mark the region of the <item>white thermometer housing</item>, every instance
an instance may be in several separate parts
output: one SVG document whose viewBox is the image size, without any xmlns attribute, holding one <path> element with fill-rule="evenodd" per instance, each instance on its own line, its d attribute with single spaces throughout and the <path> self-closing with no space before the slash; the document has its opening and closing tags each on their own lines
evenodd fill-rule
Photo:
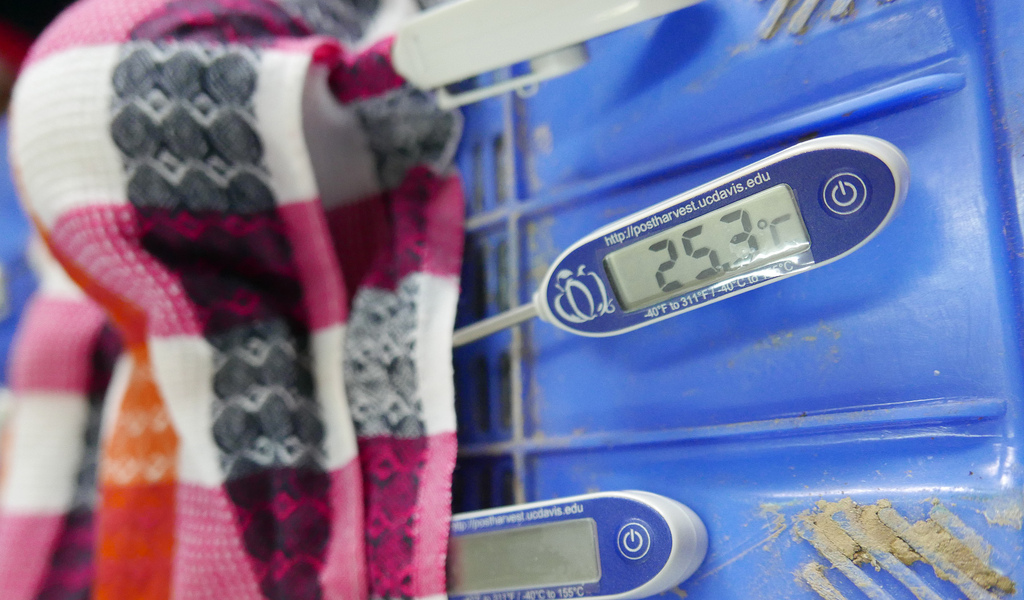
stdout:
<svg viewBox="0 0 1024 600">
<path fill-rule="evenodd" d="M 409 82 L 422 89 L 437 89 L 439 104 L 444 108 L 459 106 L 565 74 L 581 67 L 589 60 L 586 50 L 581 44 L 588 40 L 695 4 L 702 0 L 459 0 L 432 9 L 406 23 L 398 30 L 392 53 L 393 66 Z M 444 87 L 489 72 L 524 62 L 530 62 L 530 72 L 483 87 L 455 94 L 449 93 Z"/>
</svg>

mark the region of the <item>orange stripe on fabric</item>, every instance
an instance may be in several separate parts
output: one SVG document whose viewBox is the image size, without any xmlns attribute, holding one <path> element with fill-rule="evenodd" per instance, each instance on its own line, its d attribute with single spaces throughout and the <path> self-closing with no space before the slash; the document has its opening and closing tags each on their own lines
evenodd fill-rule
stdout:
<svg viewBox="0 0 1024 600">
<path fill-rule="evenodd" d="M 97 530 L 98 544 L 95 600 L 152 600 L 169 598 L 175 535 L 176 466 L 178 439 L 154 381 L 148 355 L 144 348 L 135 348 L 133 367 L 125 394 L 102 453 L 100 471 L 101 507 Z"/>
<path fill-rule="evenodd" d="M 96 579 L 93 596 L 95 600 L 164 600 L 170 598 L 174 541 L 176 485 L 172 483 L 126 486 L 105 485 L 101 487 L 101 508 L 97 530 L 98 540 L 96 562 Z"/>
<path fill-rule="evenodd" d="M 135 359 L 127 388 L 109 436 L 104 444 L 100 472 L 101 481 L 105 484 L 120 485 L 148 485 L 175 481 L 178 439 L 154 380 L 148 355 L 143 349 L 132 352 Z"/>
</svg>

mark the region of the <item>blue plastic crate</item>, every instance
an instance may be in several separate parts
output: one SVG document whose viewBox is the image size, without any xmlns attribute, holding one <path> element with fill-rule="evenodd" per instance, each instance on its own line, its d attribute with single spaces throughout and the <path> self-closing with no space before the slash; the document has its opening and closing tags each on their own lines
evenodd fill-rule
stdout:
<svg viewBox="0 0 1024 600">
<path fill-rule="evenodd" d="M 6 115 L 0 117 L 0 387 L 6 387 L 8 378 L 7 364 L 10 349 L 21 314 L 29 298 L 36 287 L 36 279 L 28 264 L 27 248 L 31 232 L 29 223 L 20 206 L 8 161 L 8 124 Z"/>
<path fill-rule="evenodd" d="M 1022 206 L 1024 195 L 1024 9 L 1021 1 L 856 0 L 852 15 L 833 21 L 823 1 L 800 36 L 783 29 L 766 41 L 757 33 L 772 6 L 752 0 L 708 0 L 696 6 L 592 41 L 590 66 L 544 85 L 533 97 L 506 96 L 465 108 L 467 129 L 459 156 L 471 214 L 460 326 L 529 300 L 552 259 L 592 229 L 762 158 L 804 138 L 845 132 L 878 136 L 901 147 L 911 166 L 910 193 L 902 210 L 880 236 L 850 257 L 820 269 L 619 337 L 584 339 L 535 321 L 456 351 L 460 444 L 456 510 L 608 490 L 639 489 L 667 495 L 692 507 L 706 521 L 711 539 L 707 561 L 677 593 L 692 599 L 804 598 L 1023 598 L 1024 501 L 1018 439 L 1024 432 L 1022 417 Z M 833 523 L 851 537 L 878 512 L 888 528 L 919 545 L 916 562 L 901 568 L 892 560 L 915 558 L 870 539 L 843 554 L 822 539 Z M 971 548 L 979 563 L 950 568 L 937 539 Z M 830 515 L 841 506 L 864 520 L 849 524 Z"/>
</svg>

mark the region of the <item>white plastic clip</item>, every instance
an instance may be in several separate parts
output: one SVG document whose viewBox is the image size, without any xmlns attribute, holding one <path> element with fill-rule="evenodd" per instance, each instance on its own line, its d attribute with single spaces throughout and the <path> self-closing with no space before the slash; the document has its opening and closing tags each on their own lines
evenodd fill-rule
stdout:
<svg viewBox="0 0 1024 600">
<path fill-rule="evenodd" d="M 702 0 L 459 0 L 428 11 L 406 23 L 398 30 L 392 56 L 394 67 L 406 80 L 422 89 L 437 89 L 440 106 L 452 108 L 518 89 L 528 88 L 542 81 L 563 75 L 582 67 L 589 60 L 584 41 L 696 4 Z M 529 72 L 466 91 L 451 93 L 445 87 L 480 75 L 521 63 L 528 63 Z"/>
</svg>

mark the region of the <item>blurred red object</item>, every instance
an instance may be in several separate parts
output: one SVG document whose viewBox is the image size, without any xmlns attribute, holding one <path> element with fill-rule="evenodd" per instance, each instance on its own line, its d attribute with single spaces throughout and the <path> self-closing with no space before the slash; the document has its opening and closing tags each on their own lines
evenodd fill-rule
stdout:
<svg viewBox="0 0 1024 600">
<path fill-rule="evenodd" d="M 14 80 L 32 42 L 32 37 L 18 28 L 4 21 L 0 21 L 0 112 L 6 112 Z"/>
</svg>

